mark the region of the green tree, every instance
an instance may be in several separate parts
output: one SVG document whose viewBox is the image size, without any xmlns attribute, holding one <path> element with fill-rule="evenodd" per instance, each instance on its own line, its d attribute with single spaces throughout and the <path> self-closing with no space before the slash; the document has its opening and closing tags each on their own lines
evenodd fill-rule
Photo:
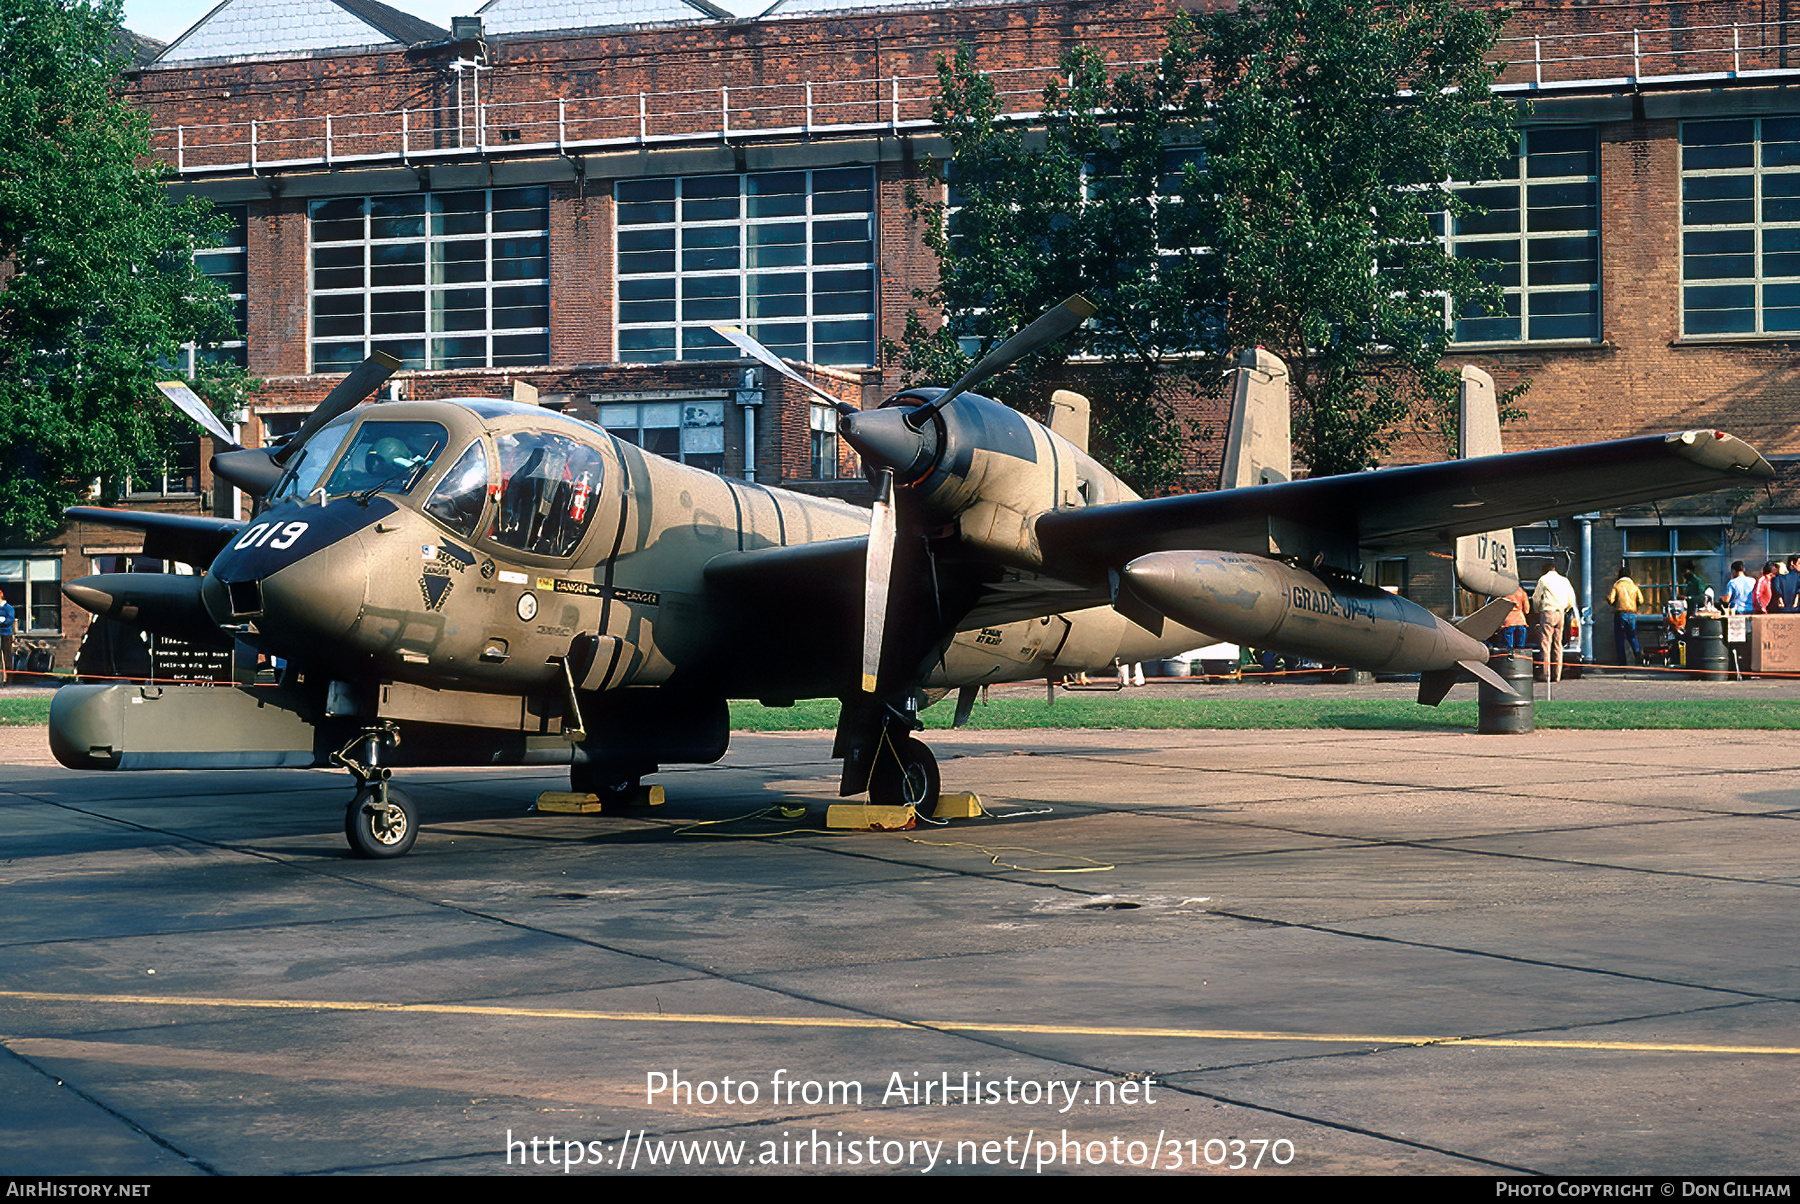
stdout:
<svg viewBox="0 0 1800 1204">
<path fill-rule="evenodd" d="M 1157 71 L 1111 79 L 1098 55 L 1078 48 L 1063 59 L 1061 83 L 1047 90 L 1042 124 L 1030 129 L 1005 119 L 991 78 L 979 71 L 967 46 L 939 67 L 940 93 L 933 112 L 950 150 L 927 173 L 948 186 L 947 201 L 914 192 L 909 208 L 941 265 L 937 285 L 915 295 L 946 318 L 935 326 L 914 310 L 901 345 L 888 348 L 908 379 L 952 380 L 998 341 L 1074 292 L 1084 292 L 1102 311 L 1086 327 L 1049 353 L 1033 357 L 983 388 L 1023 410 L 1042 413 L 1049 392 L 1068 378 L 1067 357 L 1084 355 L 1078 384 L 1092 397 L 1096 451 L 1143 492 L 1160 492 L 1180 479 L 1184 442 L 1171 400 L 1202 364 L 1190 353 L 1209 325 L 1209 311 L 1187 304 L 1214 272 L 1210 261 L 1193 249 L 1191 222 L 1171 187 L 1193 155 L 1176 144 L 1191 95 L 1192 48 L 1179 36 L 1171 39 Z"/>
<path fill-rule="evenodd" d="M 1103 312 L 1061 350 L 1088 356 L 1080 381 L 1094 393 L 1100 449 L 1125 478 L 1151 491 L 1171 483 L 1180 468 L 1179 434 L 1170 400 L 1238 348 L 1263 345 L 1288 361 L 1297 395 L 1297 453 L 1316 476 L 1373 466 L 1398 432 L 1417 421 L 1438 426 L 1452 410 L 1457 375 L 1438 366 L 1449 337 L 1445 313 L 1499 302 L 1477 262 L 1447 257 L 1433 225 L 1467 208 L 1446 181 L 1476 179 L 1511 152 L 1513 110 L 1491 92 L 1498 18 L 1441 0 L 1276 0 L 1266 7 L 1176 20 L 1156 64 L 1110 78 L 1093 52 L 1078 49 L 1063 62 L 1064 82 L 1046 90 L 1042 123 L 1031 131 L 1003 116 L 992 85 L 966 49 L 941 67 L 937 117 L 950 149 L 938 173 L 954 187 L 947 204 L 916 197 L 912 208 L 941 264 L 938 287 L 921 297 L 945 315 L 939 327 L 914 314 L 897 360 L 910 377 L 953 378 L 965 363 L 958 337 L 986 345 L 1070 293 L 1085 291 Z M 995 390 L 1026 409 L 1067 367 L 1057 359 L 1038 359 Z"/>
<path fill-rule="evenodd" d="M 1374 467 L 1398 430 L 1418 419 L 1440 419 L 1455 398 L 1456 374 L 1439 366 L 1449 340 L 1445 309 L 1498 304 L 1498 289 L 1482 281 L 1477 261 L 1447 257 L 1433 224 L 1468 210 L 1448 181 L 1480 179 L 1514 151 L 1513 107 L 1494 93 L 1490 59 L 1504 14 L 1458 8 L 1451 0 L 1278 0 L 1261 9 L 1207 15 L 1197 20 L 1210 104 L 1201 137 L 1206 154 L 1204 206 L 1228 304 L 1225 341 L 1234 346 L 1263 345 L 1288 361 L 1297 397 L 1296 451 L 1315 476 Z"/>
<path fill-rule="evenodd" d="M 184 343 L 208 344 L 233 337 L 223 290 L 197 270 L 193 253 L 217 235 L 209 206 L 196 200 L 172 204 L 149 157 L 148 122 L 121 99 L 120 0 L 0 0 L 0 261 L 0 464 L 0 540 L 29 543 L 56 529 L 62 512 L 95 477 L 111 484 L 161 468 L 177 438 L 191 437 L 153 387 L 181 362 Z M 239 403 L 247 385 L 241 370 L 202 361 L 196 386 L 215 406 Z"/>
</svg>

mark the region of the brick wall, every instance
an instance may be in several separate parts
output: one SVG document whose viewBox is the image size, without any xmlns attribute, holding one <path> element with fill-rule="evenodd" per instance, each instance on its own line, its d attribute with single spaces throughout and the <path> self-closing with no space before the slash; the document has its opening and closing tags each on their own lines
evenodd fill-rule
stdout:
<svg viewBox="0 0 1800 1204">
<path fill-rule="evenodd" d="M 1522 402 L 1529 416 L 1506 430 L 1509 447 L 1525 448 L 1702 425 L 1731 429 L 1769 452 L 1800 454 L 1794 414 L 1800 344 L 1777 339 L 1746 342 L 1679 340 L 1679 212 L 1676 120 L 1637 115 L 1600 123 L 1604 341 L 1596 346 L 1486 349 L 1455 356 L 1489 369 L 1502 389 L 1531 380 Z M 1138 58 L 1154 49 L 1173 4 L 1075 0 L 1065 3 L 695 25 L 647 32 L 493 39 L 494 70 L 483 75 L 484 100 L 522 105 L 570 97 L 617 96 L 635 122 L 637 91 L 730 87 L 735 108 L 761 108 L 790 123 L 796 114 L 781 108 L 807 80 L 920 76 L 960 39 L 976 43 L 988 69 L 1047 65 L 1077 41 L 1098 45 L 1113 59 Z M 289 124 L 327 113 L 446 106 L 450 125 L 422 116 L 411 132 L 423 145 L 454 125 L 455 84 L 445 48 L 143 71 L 133 88 L 157 124 L 259 120 L 273 139 Z M 546 393 L 583 390 L 612 353 L 612 195 L 610 178 L 582 178 L 565 162 L 566 181 L 551 187 L 552 367 L 526 374 Z M 307 280 L 305 200 L 331 181 L 314 171 L 310 184 L 249 203 L 251 370 L 271 379 L 264 401 L 317 398 L 330 379 L 307 377 Z M 919 184 L 924 143 L 904 136 L 859 143 L 855 161 L 878 163 L 878 317 L 880 338 L 896 338 L 934 279 L 935 263 L 904 208 L 907 188 Z M 1596 4 L 1569 0 L 1520 7 L 1507 33 L 1544 36 L 1775 19 L 1777 7 L 1756 2 Z M 1190 389 L 1179 407 L 1194 429 L 1223 434 L 1220 399 Z M 668 161 L 648 152 L 607 156 L 608 173 L 675 174 Z M 806 472 L 805 440 L 798 435 L 774 448 L 783 478 L 800 479 Z M 1190 480 L 1205 485 L 1216 471 L 1217 439 L 1194 441 Z M 852 116 L 882 117 L 877 92 L 867 93 L 868 115 L 853 108 L 853 93 L 815 90 L 815 104 L 839 104 Z M 414 376 L 420 389 L 467 389 L 468 373 Z M 811 163 L 828 162 L 839 143 L 788 139 Z M 1401 459 L 1435 455 L 1428 440 L 1401 449 Z M 266 191 L 290 174 L 232 183 Z M 417 187 L 416 177 L 402 170 L 391 187 Z M 535 120 L 521 108 L 493 125 Z M 339 123 L 334 135 L 352 140 L 357 127 Z M 506 373 L 476 376 L 507 389 Z M 377 186 L 345 183 L 346 192 L 381 191 Z M 1540 104 L 1539 120 L 1565 119 Z M 804 411 L 783 407 L 783 424 Z"/>
</svg>

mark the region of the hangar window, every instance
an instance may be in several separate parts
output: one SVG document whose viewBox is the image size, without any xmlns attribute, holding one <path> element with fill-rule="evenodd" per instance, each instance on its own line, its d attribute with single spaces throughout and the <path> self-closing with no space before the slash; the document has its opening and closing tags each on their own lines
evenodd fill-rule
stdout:
<svg viewBox="0 0 1800 1204">
<path fill-rule="evenodd" d="M 1453 316 L 1456 343 L 1504 342 L 1593 341 L 1600 339 L 1599 208 L 1598 142 L 1595 127 L 1539 127 L 1522 132 L 1519 152 L 1493 179 L 1456 186 L 1459 196 L 1484 212 L 1449 219 L 1443 214 L 1433 215 L 1450 255 L 1474 262 L 1483 279 L 1503 289 L 1503 311 L 1489 315 L 1474 305 Z"/>
<path fill-rule="evenodd" d="M 134 474 L 125 480 L 124 495 L 133 498 L 160 497 L 188 497 L 200 494 L 201 436 L 196 432 L 183 432 L 172 441 L 169 458 L 159 465 L 153 465 L 150 470 Z"/>
<path fill-rule="evenodd" d="M 810 408 L 810 458 L 811 476 L 815 479 L 837 479 L 839 471 L 838 412 L 827 406 L 813 404 Z"/>
<path fill-rule="evenodd" d="M 1641 611 L 1659 611 L 1678 594 L 1679 585 L 1690 567 L 1696 570 L 1703 581 L 1722 595 L 1723 587 L 1721 576 L 1727 530 L 1717 519 L 1703 519 L 1674 526 L 1652 525 L 1622 527 L 1624 560 L 1646 597 Z"/>
<path fill-rule="evenodd" d="M 331 199 L 309 202 L 311 241 L 311 347 L 314 372 L 348 371 L 377 349 L 393 354 L 409 369 L 441 369 L 539 365 L 549 361 L 548 189 L 534 187 Z"/>
<path fill-rule="evenodd" d="M 662 457 L 721 473 L 724 465 L 725 402 L 717 400 L 694 400 L 630 403 L 602 402 L 597 398 L 599 423 L 617 437 Z"/>
<path fill-rule="evenodd" d="M 711 330 L 713 324 L 739 325 L 780 356 L 825 365 L 866 366 L 874 363 L 875 319 L 874 172 L 866 167 L 621 181 L 616 185 L 618 358 L 623 361 L 737 359 L 741 353 Z"/>
<path fill-rule="evenodd" d="M 247 367 L 247 345 L 243 336 L 247 329 L 247 207 L 243 205 L 217 206 L 217 215 L 224 225 L 224 232 L 217 245 L 199 251 L 196 255 L 197 264 L 203 274 L 219 283 L 229 298 L 233 327 L 238 337 L 197 349 L 196 354 L 204 360 L 234 364 L 240 368 Z"/>
<path fill-rule="evenodd" d="M 1681 131 L 1682 243 L 1682 330 L 1685 337 L 1792 335 L 1800 332 L 1800 116 L 1683 122 Z"/>
<path fill-rule="evenodd" d="M 61 610 L 61 556 L 0 556 L 0 592 L 14 608 L 16 630 L 22 634 L 58 634 L 62 631 Z"/>
</svg>

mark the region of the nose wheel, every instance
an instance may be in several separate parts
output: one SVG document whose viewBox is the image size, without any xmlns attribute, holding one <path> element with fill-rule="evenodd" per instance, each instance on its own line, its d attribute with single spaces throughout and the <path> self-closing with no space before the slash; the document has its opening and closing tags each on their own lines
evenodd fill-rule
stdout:
<svg viewBox="0 0 1800 1204">
<path fill-rule="evenodd" d="M 364 730 L 330 759 L 350 771 L 358 786 L 345 814 L 345 837 L 354 855 L 367 859 L 390 859 L 404 855 L 413 846 L 417 835 L 417 811 L 411 800 L 390 782 L 391 770 L 379 764 L 381 749 L 398 746 L 399 731 L 390 724 Z"/>
<path fill-rule="evenodd" d="M 417 813 L 412 801 L 384 778 L 359 788 L 345 812 L 345 834 L 351 849 L 356 856 L 367 859 L 384 859 L 402 856 L 412 847 L 417 835 Z"/>
</svg>

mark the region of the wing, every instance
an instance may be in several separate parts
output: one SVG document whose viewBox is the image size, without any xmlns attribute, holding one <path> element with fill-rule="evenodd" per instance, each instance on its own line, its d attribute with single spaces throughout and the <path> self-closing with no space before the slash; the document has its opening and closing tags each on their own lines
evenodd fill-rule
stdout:
<svg viewBox="0 0 1800 1204">
<path fill-rule="evenodd" d="M 242 521 L 205 516 L 94 507 L 71 507 L 64 512 L 70 520 L 97 523 L 141 532 L 144 537 L 144 555 L 188 564 L 198 569 L 206 566 L 245 525 Z"/>
<path fill-rule="evenodd" d="M 707 562 L 703 572 L 710 594 L 736 620 L 749 624 L 765 639 L 802 637 L 814 643 L 821 631 L 848 623 L 860 612 L 867 539 L 862 537 L 720 554 Z M 956 631 L 966 631 L 1109 603 L 1111 593 L 1104 587 L 1078 585 L 1042 575 L 985 565 L 942 563 L 937 567 L 941 603 L 961 616 L 948 614 Z"/>
<path fill-rule="evenodd" d="M 1396 468 L 1207 493 L 1049 512 L 1035 521 L 1046 570 L 1069 580 L 1093 581 L 1109 569 L 1150 552 L 1199 549 L 1271 554 L 1285 530 L 1303 529 L 1340 546 L 1378 552 L 1449 544 L 1455 537 L 1532 523 L 1553 517 L 1710 491 L 1773 477 L 1773 467 L 1749 445 L 1720 431 L 1692 431 L 1594 444 Z"/>
<path fill-rule="evenodd" d="M 710 595 L 742 622 L 765 631 L 817 623 L 822 615 L 861 615 L 867 537 L 859 536 L 810 543 L 717 554 L 706 563 L 702 572 Z"/>
</svg>

